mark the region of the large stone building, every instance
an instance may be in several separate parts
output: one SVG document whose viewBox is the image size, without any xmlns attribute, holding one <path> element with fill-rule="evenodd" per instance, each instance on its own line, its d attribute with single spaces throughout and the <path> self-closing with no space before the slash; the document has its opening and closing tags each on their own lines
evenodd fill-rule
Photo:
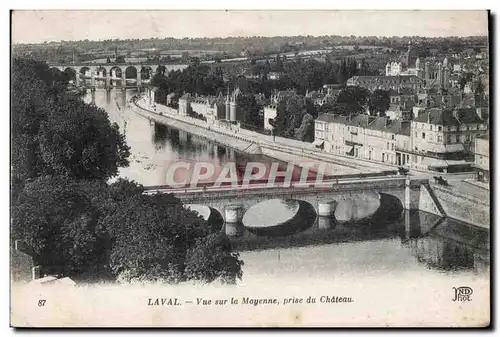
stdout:
<svg viewBox="0 0 500 337">
<path fill-rule="evenodd" d="M 387 63 L 385 69 L 385 76 L 355 76 L 347 81 L 347 85 L 355 85 L 363 87 L 371 91 L 378 89 L 388 90 L 390 89 L 407 88 L 419 92 L 425 88 L 437 88 L 440 90 L 446 90 L 450 87 L 451 73 L 451 68 L 446 57 L 442 62 L 438 62 L 433 58 L 429 58 L 423 61 L 418 57 L 418 50 L 412 46 L 410 40 L 407 52 L 398 60 L 394 60 Z"/>
<path fill-rule="evenodd" d="M 191 101 L 191 107 L 192 111 L 203 116 L 209 120 L 225 119 L 224 99 L 221 93 L 218 97 L 194 97 Z"/>
<path fill-rule="evenodd" d="M 326 152 L 382 162 L 424 171 L 457 172 L 471 169 L 470 155 L 474 152 L 474 142 L 475 138 L 487 132 L 487 123 L 478 117 L 475 109 L 440 109 L 434 108 L 425 111 L 412 121 L 392 120 L 387 117 L 379 117 L 364 115 L 359 115 L 351 117 L 328 114 L 323 114 L 315 121 L 315 145 L 324 149 Z"/>
<path fill-rule="evenodd" d="M 424 170 L 431 169 L 446 172 L 451 170 L 458 171 L 463 167 L 470 167 L 470 163 L 465 161 L 474 152 L 475 138 L 484 134 L 487 132 L 487 123 L 478 116 L 475 108 L 466 108 L 444 109 L 432 108 L 421 114 L 411 122 L 411 134 L 412 144 L 410 152 L 413 157 L 414 168 Z"/>
<path fill-rule="evenodd" d="M 237 121 L 239 117 L 238 97 L 242 94 L 238 87 L 230 96 L 228 91 L 225 101 L 221 92 L 217 97 L 211 96 L 208 97 L 204 96 L 193 96 L 188 93 L 179 98 L 178 105 L 178 111 L 179 115 L 188 116 L 193 112 L 203 116 L 208 120 L 220 120 L 224 119 L 230 121 Z"/>
<path fill-rule="evenodd" d="M 414 75 L 406 76 L 397 75 L 399 76 L 355 76 L 347 80 L 347 86 L 357 86 L 362 87 L 368 90 L 373 91 L 377 89 L 386 90 L 394 89 L 392 90 L 408 89 L 416 92 L 424 88 L 424 80 Z"/>
</svg>

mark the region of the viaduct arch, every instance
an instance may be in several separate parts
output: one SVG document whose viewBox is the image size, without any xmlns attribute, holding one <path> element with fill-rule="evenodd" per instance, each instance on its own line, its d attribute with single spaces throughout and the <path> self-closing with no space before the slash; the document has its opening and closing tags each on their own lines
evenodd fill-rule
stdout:
<svg viewBox="0 0 500 337">
<path fill-rule="evenodd" d="M 149 83 L 159 66 L 165 67 L 165 73 L 178 70 L 182 70 L 188 67 L 188 64 L 161 65 L 151 65 L 136 63 L 132 63 L 116 64 L 112 63 L 98 64 L 86 63 L 84 64 L 49 64 L 50 68 L 55 68 L 70 75 L 77 87 L 88 85 L 88 81 L 90 78 L 90 86 L 95 86 L 97 81 L 104 81 L 107 87 L 116 86 L 126 86 L 139 87 L 144 83 Z"/>
</svg>

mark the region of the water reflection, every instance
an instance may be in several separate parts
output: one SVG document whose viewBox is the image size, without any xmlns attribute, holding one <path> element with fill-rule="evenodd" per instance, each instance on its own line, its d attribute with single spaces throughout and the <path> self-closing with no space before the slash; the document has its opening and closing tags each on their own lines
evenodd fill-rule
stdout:
<svg viewBox="0 0 500 337">
<path fill-rule="evenodd" d="M 405 211 L 402 217 L 389 223 L 374 222 L 358 224 L 337 224 L 333 226 L 322 226 L 319 218 L 315 225 L 304 231 L 283 237 L 264 237 L 255 235 L 247 231 L 240 237 L 232 239 L 236 249 L 245 250 L 282 249 L 312 245 L 337 245 L 345 243 L 367 242 L 387 240 L 400 243 L 401 247 L 409 252 L 408 259 L 415 261 L 425 268 L 445 272 L 472 271 L 478 273 L 483 273 L 489 270 L 489 234 L 488 230 L 451 219 L 445 219 L 432 214 L 418 211 Z M 355 251 L 346 250 L 347 256 L 356 255 Z M 402 254 L 395 250 L 392 254 Z"/>
</svg>

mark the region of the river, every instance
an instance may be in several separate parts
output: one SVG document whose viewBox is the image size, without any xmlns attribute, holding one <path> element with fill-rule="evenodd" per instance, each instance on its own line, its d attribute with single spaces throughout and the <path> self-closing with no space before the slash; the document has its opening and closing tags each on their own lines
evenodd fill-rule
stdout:
<svg viewBox="0 0 500 337">
<path fill-rule="evenodd" d="M 435 216 L 421 212 L 404 212 L 401 218 L 393 220 L 389 223 L 347 224 L 318 228 L 317 223 L 305 231 L 292 236 L 270 239 L 249 235 L 236 238 L 235 243 L 245 264 L 243 268 L 243 283 L 270 278 L 285 279 L 289 282 L 306 279 L 306 282 L 350 280 L 364 282 L 376 276 L 392 280 L 405 277 L 424 282 L 434 278 L 461 286 L 460 280 L 479 279 L 486 282 L 489 278 L 490 254 L 489 231 L 451 219 L 441 221 Z M 178 160 L 207 161 L 221 165 L 228 161 L 243 161 L 251 159 L 232 150 L 212 143 L 200 137 L 182 132 L 170 127 L 159 126 L 127 109 L 126 103 L 136 92 L 111 91 L 107 100 L 105 90 L 95 92 L 95 103 L 107 111 L 110 119 L 118 124 L 131 148 L 130 167 L 120 169 L 119 175 L 146 185 L 164 185 L 167 166 Z M 271 158 L 261 157 L 261 161 L 272 161 Z M 91 93 L 84 98 L 89 103 Z"/>
</svg>

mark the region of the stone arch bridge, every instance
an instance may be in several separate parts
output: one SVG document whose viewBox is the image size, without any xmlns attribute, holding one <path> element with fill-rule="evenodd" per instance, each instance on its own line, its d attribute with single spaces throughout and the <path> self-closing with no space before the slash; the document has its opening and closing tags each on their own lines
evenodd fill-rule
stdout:
<svg viewBox="0 0 500 337">
<path fill-rule="evenodd" d="M 98 81 L 104 82 L 106 88 L 115 87 L 139 87 L 144 83 L 149 83 L 152 77 L 156 72 L 160 65 L 154 64 L 130 63 L 125 64 L 105 63 L 101 64 L 89 63 L 84 63 L 80 64 L 49 64 L 49 68 L 55 68 L 70 75 L 74 80 L 75 87 L 87 86 L 85 87 L 95 88 Z M 177 70 L 183 70 L 189 66 L 185 64 L 171 64 L 167 65 L 161 65 L 165 67 L 165 74 Z"/>
<path fill-rule="evenodd" d="M 245 212 L 251 207 L 263 201 L 278 198 L 304 201 L 313 206 L 319 218 L 332 216 L 339 201 L 349 197 L 353 197 L 376 193 L 388 195 L 392 199 L 396 198 L 404 210 L 419 210 L 421 187 L 429 184 L 428 179 L 412 179 L 402 176 L 400 177 L 366 178 L 354 180 L 339 180 L 327 187 L 292 187 L 288 188 L 278 187 L 267 188 L 235 189 L 224 188 L 212 189 L 206 189 L 176 190 L 172 192 L 185 204 L 198 204 L 210 207 L 220 213 L 226 224 L 240 222 Z M 170 193 L 169 189 L 163 189 L 155 187 L 149 187 L 147 193 Z"/>
</svg>

